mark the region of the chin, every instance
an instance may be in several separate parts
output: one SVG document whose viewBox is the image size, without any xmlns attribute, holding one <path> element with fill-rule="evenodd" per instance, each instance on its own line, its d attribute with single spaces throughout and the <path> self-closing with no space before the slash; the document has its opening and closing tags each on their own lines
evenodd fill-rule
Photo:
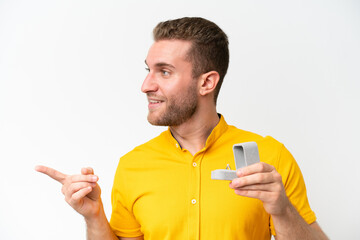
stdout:
<svg viewBox="0 0 360 240">
<path fill-rule="evenodd" d="M 157 126 L 166 126 L 162 124 L 161 123 L 161 117 L 159 120 L 159 117 L 151 117 L 150 114 L 150 112 L 147 118 L 148 122 L 152 125 Z"/>
</svg>

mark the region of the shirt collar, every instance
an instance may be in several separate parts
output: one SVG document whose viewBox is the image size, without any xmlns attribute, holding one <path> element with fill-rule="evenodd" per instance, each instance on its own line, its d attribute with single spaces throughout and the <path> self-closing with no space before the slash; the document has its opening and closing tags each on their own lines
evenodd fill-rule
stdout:
<svg viewBox="0 0 360 240">
<path fill-rule="evenodd" d="M 207 148 L 209 147 L 219 139 L 222 135 L 228 128 L 228 124 L 226 122 L 224 118 L 221 114 L 218 114 L 220 118 L 219 122 L 218 123 L 212 131 L 208 138 L 207 139 L 205 146 L 205 148 Z"/>
<path fill-rule="evenodd" d="M 223 116 L 220 114 L 218 114 L 220 118 L 219 122 L 218 123 L 214 128 L 207 139 L 205 145 L 205 149 L 209 147 L 214 143 L 215 143 L 220 136 L 228 129 L 228 125 L 225 120 Z M 174 137 L 173 137 L 169 127 L 166 133 L 167 136 L 170 141 L 170 143 L 178 148 L 180 148 L 180 145 Z"/>
</svg>

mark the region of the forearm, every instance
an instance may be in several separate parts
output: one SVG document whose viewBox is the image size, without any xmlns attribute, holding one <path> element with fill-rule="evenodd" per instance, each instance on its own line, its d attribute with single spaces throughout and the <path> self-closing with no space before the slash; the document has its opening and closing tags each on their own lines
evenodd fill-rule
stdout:
<svg viewBox="0 0 360 240">
<path fill-rule="evenodd" d="M 106 217 L 103 207 L 102 203 L 101 205 L 98 214 L 97 214 L 90 219 L 85 219 L 87 230 L 87 240 L 119 240 L 113 232 Z"/>
<path fill-rule="evenodd" d="M 324 240 L 328 239 L 319 227 L 315 228 L 311 227 L 299 214 L 290 202 L 289 203 L 283 214 L 276 216 L 272 216 L 276 234 L 275 239 L 277 240 L 290 239 L 313 240 Z"/>
</svg>

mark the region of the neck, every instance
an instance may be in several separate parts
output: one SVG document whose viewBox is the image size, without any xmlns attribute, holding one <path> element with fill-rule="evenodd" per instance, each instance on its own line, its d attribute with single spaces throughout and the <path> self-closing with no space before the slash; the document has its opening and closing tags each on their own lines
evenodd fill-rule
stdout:
<svg viewBox="0 0 360 240">
<path fill-rule="evenodd" d="M 205 147 L 206 141 L 211 132 L 218 123 L 219 122 L 219 118 L 215 109 L 214 111 L 210 111 L 205 113 L 196 113 L 189 119 L 184 123 L 178 126 L 170 126 L 171 133 L 179 143 L 181 147 L 186 149 L 193 155 L 194 155 L 203 148 Z"/>
</svg>

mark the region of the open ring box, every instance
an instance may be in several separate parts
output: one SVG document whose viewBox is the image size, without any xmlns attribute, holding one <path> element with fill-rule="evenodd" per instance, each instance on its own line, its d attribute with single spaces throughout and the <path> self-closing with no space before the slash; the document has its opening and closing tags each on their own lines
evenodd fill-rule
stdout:
<svg viewBox="0 0 360 240">
<path fill-rule="evenodd" d="M 256 163 L 260 162 L 257 143 L 253 142 L 244 142 L 246 143 L 237 144 L 233 145 L 233 150 L 235 162 L 235 165 L 236 169 L 237 169 Z M 220 180 L 230 180 L 230 181 L 236 178 L 237 178 L 236 171 L 237 170 L 230 170 L 229 164 L 226 169 L 219 169 L 211 171 L 211 179 Z"/>
</svg>

